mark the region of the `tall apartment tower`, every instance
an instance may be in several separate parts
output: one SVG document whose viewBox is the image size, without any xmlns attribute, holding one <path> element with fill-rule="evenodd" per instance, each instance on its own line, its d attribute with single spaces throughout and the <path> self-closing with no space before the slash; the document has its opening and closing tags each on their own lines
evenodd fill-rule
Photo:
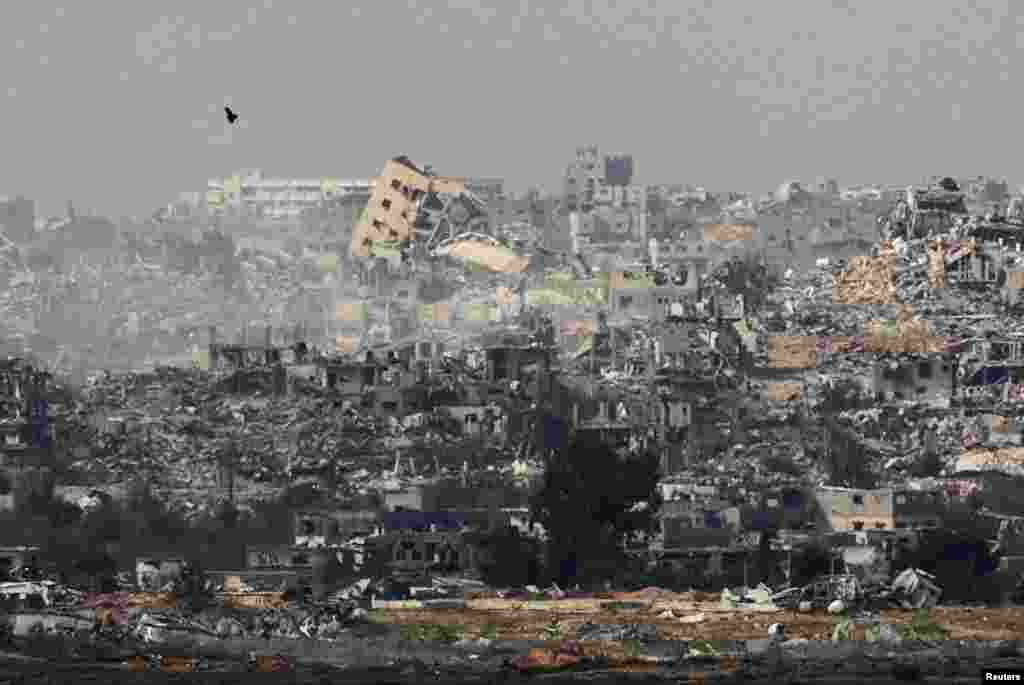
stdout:
<svg viewBox="0 0 1024 685">
<path fill-rule="evenodd" d="M 566 169 L 565 178 L 565 194 L 567 207 L 571 211 L 580 211 L 587 212 L 592 209 L 597 190 L 604 182 L 604 169 L 598 148 L 594 146 L 577 147 L 575 159 Z"/>
</svg>

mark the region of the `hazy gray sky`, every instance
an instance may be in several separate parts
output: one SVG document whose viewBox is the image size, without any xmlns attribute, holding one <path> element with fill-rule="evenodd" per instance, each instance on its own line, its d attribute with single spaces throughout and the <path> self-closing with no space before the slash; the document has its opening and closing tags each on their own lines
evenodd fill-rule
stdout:
<svg viewBox="0 0 1024 685">
<path fill-rule="evenodd" d="M 386 158 L 402 153 L 451 175 L 502 175 L 518 190 L 532 184 L 553 188 L 579 143 L 635 154 L 639 183 L 692 182 L 718 189 L 770 190 L 785 178 L 837 177 L 841 183 L 914 181 L 931 174 L 994 174 L 1017 180 L 1015 125 L 1019 112 L 1011 83 L 1024 40 L 1024 4 L 992 0 L 866 0 L 843 2 L 824 0 L 615 2 L 594 0 L 494 1 L 218 0 L 50 2 L 10 2 L 0 26 L 0 119 L 3 123 L 0 194 L 25 193 L 39 200 L 44 212 L 58 211 L 68 199 L 108 214 L 147 213 L 185 190 L 202 188 L 206 179 L 251 165 L 272 175 L 366 177 L 376 174 Z M 221 109 L 227 103 L 241 115 L 243 126 L 229 133 Z"/>
</svg>

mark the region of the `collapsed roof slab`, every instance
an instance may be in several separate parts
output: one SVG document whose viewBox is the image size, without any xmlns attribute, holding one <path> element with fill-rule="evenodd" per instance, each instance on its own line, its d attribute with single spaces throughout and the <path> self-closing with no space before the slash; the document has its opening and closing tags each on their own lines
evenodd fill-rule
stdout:
<svg viewBox="0 0 1024 685">
<path fill-rule="evenodd" d="M 473 236 L 464 234 L 448 240 L 441 244 L 433 253 L 479 264 L 495 272 L 508 273 L 523 273 L 529 265 L 529 258 L 518 254 L 512 249 L 503 246 L 492 240 L 481 240 L 480 236 Z"/>
</svg>

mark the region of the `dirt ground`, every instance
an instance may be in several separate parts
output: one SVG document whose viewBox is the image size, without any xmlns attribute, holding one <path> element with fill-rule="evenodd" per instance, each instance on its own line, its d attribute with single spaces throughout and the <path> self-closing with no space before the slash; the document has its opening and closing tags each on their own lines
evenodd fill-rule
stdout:
<svg viewBox="0 0 1024 685">
<path fill-rule="evenodd" d="M 694 609 L 704 609 L 704 622 L 687 624 L 677 619 L 660 618 L 649 609 L 606 609 L 575 613 L 538 610 L 471 610 L 448 609 L 372 611 L 370 622 L 353 627 L 334 642 L 307 640 L 203 640 L 187 645 L 157 647 L 158 654 L 201 655 L 202 670 L 189 674 L 167 674 L 151 668 L 143 674 L 129 672 L 114 654 L 104 657 L 107 664 L 57 645 L 57 638 L 22 644 L 21 656 L 0 654 L 0 683 L 127 682 L 209 682 L 210 676 L 223 683 L 242 682 L 344 683 L 371 682 L 526 683 L 538 679 L 507 668 L 503 663 L 537 645 L 539 636 L 556 616 L 560 622 L 562 637 L 572 639 L 580 623 L 655 625 L 664 652 L 653 650 L 660 658 L 681 656 L 679 640 L 764 640 L 770 623 L 785 623 L 787 637 L 829 641 L 837 618 L 824 613 L 721 611 L 715 603 L 694 603 Z M 772 656 L 771 652 L 744 659 L 743 683 L 777 682 L 780 677 L 798 677 L 801 682 L 846 683 L 875 679 L 890 680 L 892 667 L 901 660 L 930 671 L 925 679 L 941 678 L 941 682 L 977 682 L 980 662 L 945 652 L 958 649 L 956 640 L 1017 640 L 1024 631 L 1024 608 L 974 609 L 960 607 L 932 609 L 928 618 L 951 632 L 947 645 L 894 654 L 889 646 L 847 642 L 826 645 L 803 655 Z M 714 663 L 671 663 L 658 666 L 608 667 L 572 674 L 542 676 L 543 682 L 619 682 L 674 683 L 691 681 L 721 682 L 741 676 Z M 473 638 L 486 630 L 496 638 L 490 647 L 479 651 L 433 641 L 409 640 L 401 626 L 410 624 L 451 626 L 451 633 Z M 293 667 L 288 674 L 257 674 L 245 669 L 245 654 L 286 654 Z M 627 656 L 622 643 L 580 643 L 581 655 L 618 660 Z M 911 611 L 882 611 L 880 621 L 887 623 L 910 623 Z M 57 652 L 47 653 L 45 643 L 52 641 Z M 863 625 L 851 637 L 863 640 Z M 1017 657 L 1001 657 L 1009 665 L 1016 664 Z"/>
<path fill-rule="evenodd" d="M 373 613 L 374 621 L 387 624 L 431 624 L 451 626 L 470 636 L 477 636 L 487 627 L 492 627 L 498 640 L 536 640 L 553 619 L 559 620 L 562 636 L 572 638 L 580 624 L 587 622 L 623 625 L 632 623 L 654 625 L 661 640 L 717 640 L 766 638 L 769 625 L 777 622 L 784 624 L 786 637 L 829 641 L 838 618 L 821 611 L 802 613 L 791 611 L 721 611 L 716 604 L 701 606 L 698 602 L 692 612 L 676 612 L 680 618 L 703 612 L 704 620 L 698 623 L 685 623 L 678 618 L 660 618 L 658 614 L 646 609 L 601 610 L 592 612 L 556 613 L 534 610 L 496 610 L 478 611 L 443 609 L 378 611 Z M 948 607 L 929 611 L 929 620 L 946 629 L 950 640 L 1002 640 L 1017 639 L 1024 634 L 1024 607 L 1000 608 L 978 608 Z M 910 624 L 913 615 L 912 611 L 895 609 L 880 611 L 880 622 L 890 624 Z M 862 638 L 863 626 L 854 628 L 853 639 Z"/>
<path fill-rule="evenodd" d="M 592 667 L 574 671 L 541 675 L 517 672 L 491 660 L 487 663 L 467 661 L 466 656 L 447 657 L 436 647 L 431 657 L 414 659 L 391 653 L 389 664 L 380 666 L 359 663 L 329 664 L 296 660 L 288 673 L 249 673 L 237 662 L 210 663 L 194 673 L 164 673 L 151 669 L 142 674 L 111 663 L 10 659 L 0 654 L 0 683 L 131 683 L 150 682 L 289 683 L 313 685 L 376 682 L 399 685 L 435 682 L 463 685 L 483 685 L 497 682 L 506 685 L 534 682 L 557 683 L 621 683 L 740 682 L 755 685 L 782 682 L 860 683 L 916 680 L 920 682 L 978 683 L 982 668 L 1019 668 L 1020 658 L 991 654 L 978 659 L 934 649 L 924 652 L 896 654 L 849 645 L 815 655 L 765 655 L 739 660 L 708 660 L 654 667 Z"/>
</svg>

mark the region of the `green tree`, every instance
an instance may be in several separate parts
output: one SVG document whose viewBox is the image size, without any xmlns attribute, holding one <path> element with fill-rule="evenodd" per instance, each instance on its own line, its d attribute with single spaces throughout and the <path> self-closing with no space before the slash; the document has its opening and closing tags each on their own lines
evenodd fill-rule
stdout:
<svg viewBox="0 0 1024 685">
<path fill-rule="evenodd" d="M 659 458 L 653 454 L 623 456 L 597 436 L 588 434 L 576 438 L 561 450 L 550 456 L 543 482 L 532 503 L 533 518 L 548 532 L 548 573 L 565 583 L 575 580 L 593 581 L 612 577 L 624 561 L 624 543 L 631 538 L 653 531 L 660 502 L 656 488 L 659 477 Z"/>
<path fill-rule="evenodd" d="M 826 416 L 824 422 L 827 441 L 824 452 L 826 470 L 829 474 L 831 484 L 854 488 L 873 489 L 877 484 L 877 476 L 873 472 L 871 466 L 871 457 L 855 432 Z"/>
<path fill-rule="evenodd" d="M 520 587 L 539 582 L 539 550 L 534 540 L 524 537 L 512 526 L 484 536 L 480 543 L 481 547 L 488 552 L 488 560 L 481 564 L 481 571 L 484 581 L 493 586 L 502 587 Z"/>
</svg>

